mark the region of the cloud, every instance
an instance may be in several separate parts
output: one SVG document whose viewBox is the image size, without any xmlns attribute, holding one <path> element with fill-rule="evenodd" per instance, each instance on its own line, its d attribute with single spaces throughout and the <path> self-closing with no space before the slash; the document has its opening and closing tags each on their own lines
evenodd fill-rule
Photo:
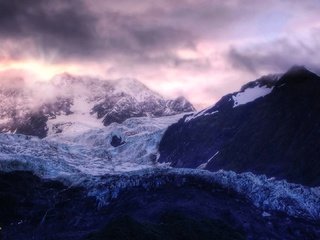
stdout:
<svg viewBox="0 0 320 240">
<path fill-rule="evenodd" d="M 85 10 L 81 1 L 64 1 L 60 0 L 54 1 L 32 0 L 19 1 L 17 0 L 0 0 L 0 36 L 1 42 L 8 46 L 8 55 L 14 58 L 24 57 L 28 54 L 37 54 L 40 52 L 56 51 L 64 57 L 70 55 L 77 56 L 81 49 L 82 55 L 94 45 L 94 28 L 96 20 L 95 16 L 88 14 Z"/>
<path fill-rule="evenodd" d="M 240 47 L 231 47 L 227 55 L 228 58 L 233 66 L 242 70 L 251 72 L 256 75 L 273 72 L 283 72 L 294 65 L 304 65 L 315 71 L 319 71 L 320 61 L 318 54 L 320 47 L 319 41 L 320 37 L 320 29 L 312 29 L 311 33 L 301 36 L 297 36 L 283 37 L 269 42 L 254 44 L 250 46 Z"/>
<path fill-rule="evenodd" d="M 71 0 L 67 1 L 59 0 L 54 1 L 34 0 L 19 1 L 15 0 L 0 0 L 0 41 L 7 46 L 6 56 L 14 58 L 24 57 L 29 54 L 37 57 L 41 55 L 54 55 L 56 61 L 99 59 L 111 59 L 143 62 L 145 61 L 158 63 L 164 61 L 165 57 L 169 57 L 168 63 L 173 58 L 177 58 L 175 52 L 176 48 L 194 48 L 200 39 L 213 37 L 217 39 L 228 35 L 236 22 L 248 19 L 247 14 L 254 16 L 256 4 L 244 5 L 239 9 L 240 1 L 234 0 L 224 4 L 218 1 L 199 0 L 201 1 L 183 0 L 178 2 L 168 1 L 162 1 L 158 3 L 151 1 L 144 1 L 139 3 L 131 1 L 99 1 Z"/>
</svg>

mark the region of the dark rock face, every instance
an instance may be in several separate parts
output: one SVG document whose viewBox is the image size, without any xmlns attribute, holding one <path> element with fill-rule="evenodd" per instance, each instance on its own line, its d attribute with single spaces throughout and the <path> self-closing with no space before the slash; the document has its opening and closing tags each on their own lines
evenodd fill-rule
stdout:
<svg viewBox="0 0 320 240">
<path fill-rule="evenodd" d="M 195 183 L 183 186 L 166 185 L 158 189 L 147 191 L 139 188 L 127 190 L 108 205 L 102 208 L 97 208 L 95 199 L 87 196 L 86 190 L 82 188 L 69 188 L 56 181 L 43 180 L 27 172 L 13 172 L 11 173 L 0 173 L 0 225 L 2 229 L 0 232 L 2 239 L 53 239 L 57 240 L 82 239 L 210 239 L 214 236 L 218 239 L 319 239 L 320 225 L 316 222 L 308 221 L 273 212 L 271 216 L 265 215 L 246 200 L 235 193 L 217 186 L 209 189 L 204 185 Z"/>
<path fill-rule="evenodd" d="M 173 167 L 182 167 L 195 168 L 200 166 L 212 171 L 220 169 L 233 170 L 239 172 L 249 171 L 260 174 L 264 174 L 297 183 L 308 185 L 320 185 L 320 179 L 320 129 L 320 77 L 302 67 L 293 67 L 278 80 L 263 78 L 245 85 L 242 90 L 259 85 L 259 86 L 274 87 L 271 93 L 246 104 L 233 107 L 233 93 L 224 97 L 213 107 L 204 111 L 197 116 L 185 117 L 175 124 L 169 127 L 160 144 L 160 162 L 170 162 Z"/>
<path fill-rule="evenodd" d="M 37 136 L 41 138 L 45 137 L 47 135 L 47 131 L 48 129 L 46 123 L 48 119 L 45 115 L 39 114 L 34 114 L 30 116 L 27 121 L 23 121 L 19 124 L 16 125 L 16 129 L 15 132 L 19 134 L 29 135 L 33 135 Z"/>
<path fill-rule="evenodd" d="M 56 102 L 50 103 L 46 103 L 35 109 L 28 109 L 28 107 L 24 107 L 16 109 L 15 106 L 9 107 L 5 112 L 3 118 L 9 118 L 10 120 L 5 124 L 0 124 L 0 132 L 14 132 L 20 134 L 30 135 L 35 136 L 42 138 L 46 137 L 48 131 L 47 122 L 49 118 L 54 118 L 62 114 L 68 115 L 73 113 L 71 111 L 72 99 L 58 98 L 57 97 Z M 19 98 L 23 98 L 23 96 L 19 96 Z"/>
<path fill-rule="evenodd" d="M 178 113 L 181 112 L 191 112 L 195 110 L 191 103 L 185 98 L 181 96 L 174 100 L 168 100 L 167 102 L 167 106 L 174 111 Z"/>
<path fill-rule="evenodd" d="M 102 120 L 105 126 L 106 126 L 114 122 L 121 123 L 128 119 L 132 117 L 144 117 L 148 116 L 157 117 L 173 115 L 185 112 L 191 112 L 195 110 L 191 103 L 186 100 L 185 98 L 181 97 L 174 100 L 165 100 L 157 96 L 149 96 L 142 101 L 139 101 L 132 96 L 125 93 L 120 93 L 122 94 L 117 94 L 111 97 L 106 97 L 104 101 L 101 102 L 93 107 L 92 112 L 97 114 L 98 118 L 103 118 Z"/>
<path fill-rule="evenodd" d="M 113 136 L 111 140 L 111 143 L 110 143 L 113 147 L 117 147 L 122 145 L 126 143 L 122 140 L 122 138 L 117 136 Z"/>
</svg>

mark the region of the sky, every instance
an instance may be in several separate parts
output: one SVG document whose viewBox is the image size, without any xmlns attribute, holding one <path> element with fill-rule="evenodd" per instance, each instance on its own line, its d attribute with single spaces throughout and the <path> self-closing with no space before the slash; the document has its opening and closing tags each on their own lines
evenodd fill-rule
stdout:
<svg viewBox="0 0 320 240">
<path fill-rule="evenodd" d="M 266 74 L 284 72 L 293 65 L 303 65 L 318 73 L 320 69 L 320 0 L 270 0 L 266 1 L 252 0 L 138 0 L 0 0 L 0 71 L 4 74 L 18 72 L 30 78 L 45 81 L 62 72 L 98 76 L 108 79 L 127 77 L 138 79 L 152 89 L 171 99 L 183 94 L 199 109 L 211 105 L 227 93 L 236 91 L 245 83 Z"/>
</svg>

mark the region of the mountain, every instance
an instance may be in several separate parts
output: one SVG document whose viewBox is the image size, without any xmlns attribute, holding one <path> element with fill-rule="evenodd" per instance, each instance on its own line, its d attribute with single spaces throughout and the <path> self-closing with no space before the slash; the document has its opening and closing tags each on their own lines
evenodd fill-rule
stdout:
<svg viewBox="0 0 320 240">
<path fill-rule="evenodd" d="M 270 177 L 274 177 L 306 185 L 315 186 L 320 184 L 320 103 L 319 99 L 320 93 L 320 77 L 303 67 L 295 66 L 283 75 L 274 75 L 266 76 L 243 86 L 240 91 L 225 96 L 213 106 L 185 117 L 169 127 L 161 141 L 159 148 L 160 162 L 168 162 L 174 167 L 200 168 L 215 171 L 220 169 L 231 170 L 238 172 L 252 172 L 256 174 L 265 174 Z"/>
<path fill-rule="evenodd" d="M 306 150 L 311 150 L 310 159 L 304 158 L 299 169 L 308 168 L 311 160 L 316 173 L 315 153 L 314 144 L 304 137 L 317 133 L 313 129 L 309 131 L 306 124 L 315 124 L 316 116 L 305 117 L 315 112 L 318 77 L 302 68 L 295 68 L 283 75 L 270 75 L 245 85 L 240 92 L 227 95 L 214 106 L 194 114 L 186 113 L 194 109 L 186 99 L 166 100 L 135 80 L 129 79 L 106 81 L 88 77 L 78 77 L 67 74 L 57 76 L 48 83 L 36 83 L 36 87 L 19 78 L 7 82 L 1 81 L 1 122 L 3 131 L 0 135 L 0 239 L 92 239 L 265 239 L 320 239 L 320 188 L 306 186 L 272 178 L 273 174 L 267 172 L 270 162 L 264 162 L 263 150 L 275 141 L 280 142 L 279 150 L 287 151 L 286 145 L 303 138 L 308 143 L 294 148 L 297 155 Z M 221 153 L 240 158 L 226 158 L 231 164 L 250 159 L 250 172 L 216 170 L 211 164 Z M 279 158 L 284 164 L 272 165 L 285 173 L 290 170 L 291 162 Z M 290 143 L 292 126 L 282 123 L 293 124 L 303 120 L 300 131 L 295 124 L 296 135 Z M 259 146 L 262 154 L 252 162 L 253 154 Z M 309 108 L 302 112 L 301 100 Z M 270 156 L 274 157 L 283 152 L 270 152 Z M 254 168 L 263 167 L 260 173 Z M 248 153 L 248 159 L 240 155 Z M 284 109 L 289 106 L 291 111 Z"/>
<path fill-rule="evenodd" d="M 181 113 L 195 111 L 194 107 L 183 97 L 179 97 L 174 100 L 167 100 L 158 94 L 149 89 L 139 81 L 132 79 L 120 79 L 112 81 L 105 81 L 98 79 L 89 77 L 75 76 L 65 73 L 54 77 L 49 83 L 37 83 L 31 86 L 27 84 L 21 79 L 14 79 L 14 82 L 2 81 L 0 88 L 0 96 L 3 100 L 0 104 L 0 132 L 11 132 L 36 136 L 42 138 L 50 134 L 58 133 L 71 126 L 76 125 L 80 128 L 89 129 L 102 126 L 107 126 L 112 123 L 121 123 L 130 118 L 135 117 L 154 117 L 169 116 Z"/>
</svg>

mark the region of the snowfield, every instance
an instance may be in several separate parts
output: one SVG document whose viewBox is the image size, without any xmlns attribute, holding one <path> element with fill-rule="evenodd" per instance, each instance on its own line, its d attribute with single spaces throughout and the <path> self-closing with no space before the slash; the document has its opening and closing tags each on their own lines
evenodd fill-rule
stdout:
<svg viewBox="0 0 320 240">
<path fill-rule="evenodd" d="M 261 97 L 263 97 L 271 93 L 273 88 L 269 88 L 265 86 L 254 86 L 256 87 L 246 89 L 242 92 L 237 93 L 235 96 L 232 96 L 233 102 L 234 100 L 234 104 L 233 108 L 237 107 L 241 105 L 246 104 L 250 102 L 252 102 Z"/>
</svg>

